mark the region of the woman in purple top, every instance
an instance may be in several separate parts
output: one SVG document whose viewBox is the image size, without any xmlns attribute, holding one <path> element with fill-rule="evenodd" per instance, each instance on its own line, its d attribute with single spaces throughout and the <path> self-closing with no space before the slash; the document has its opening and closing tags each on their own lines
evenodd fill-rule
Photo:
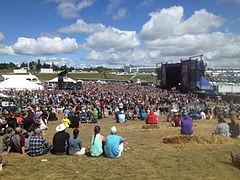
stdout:
<svg viewBox="0 0 240 180">
<path fill-rule="evenodd" d="M 192 123 L 192 119 L 186 114 L 184 114 L 183 117 L 181 124 L 181 131 L 180 129 L 181 134 L 189 135 L 193 134 Z"/>
</svg>

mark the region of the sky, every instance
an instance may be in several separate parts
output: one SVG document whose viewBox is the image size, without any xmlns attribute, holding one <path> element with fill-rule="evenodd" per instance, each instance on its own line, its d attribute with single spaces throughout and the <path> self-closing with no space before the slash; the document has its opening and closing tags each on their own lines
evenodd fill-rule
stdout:
<svg viewBox="0 0 240 180">
<path fill-rule="evenodd" d="M 13 62 L 17 64 L 29 61 L 34 61 L 39 59 L 43 62 L 77 67 L 103 65 L 107 67 L 114 67 L 126 65 L 147 66 L 154 66 L 158 63 L 171 63 L 180 61 L 180 59 L 187 59 L 191 56 L 195 55 L 204 54 L 203 58 L 208 67 L 217 68 L 240 68 L 240 0 L 123 0 L 0 0 L 0 63 L 7 62 Z"/>
</svg>

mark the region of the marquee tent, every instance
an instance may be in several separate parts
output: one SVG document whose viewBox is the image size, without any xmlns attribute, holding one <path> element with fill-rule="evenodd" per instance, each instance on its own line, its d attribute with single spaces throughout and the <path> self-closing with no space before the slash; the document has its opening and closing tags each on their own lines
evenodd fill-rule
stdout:
<svg viewBox="0 0 240 180">
<path fill-rule="evenodd" d="M 209 91 L 214 91 L 213 85 L 204 77 L 202 75 L 199 80 L 200 81 L 197 81 L 196 85 L 200 90 Z"/>
<path fill-rule="evenodd" d="M 63 80 L 63 82 L 68 83 L 76 83 L 76 81 L 68 77 L 64 77 Z M 54 79 L 47 81 L 50 83 L 57 83 L 58 81 L 58 77 L 57 77 L 53 78 Z"/>
<path fill-rule="evenodd" d="M 30 90 L 28 91 L 37 90 L 43 90 L 44 88 L 43 86 L 27 80 L 19 78 L 11 78 L 9 79 L 8 79 L 0 83 L 0 90 L 7 90 L 11 89 L 18 90 Z"/>
<path fill-rule="evenodd" d="M 5 94 L 1 93 L 0 94 L 0 98 L 8 98 L 9 96 Z"/>
</svg>

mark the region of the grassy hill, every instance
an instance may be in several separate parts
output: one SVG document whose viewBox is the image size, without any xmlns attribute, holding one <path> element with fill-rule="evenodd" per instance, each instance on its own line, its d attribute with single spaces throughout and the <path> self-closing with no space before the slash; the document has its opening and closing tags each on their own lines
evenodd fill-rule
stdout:
<svg viewBox="0 0 240 180">
<path fill-rule="evenodd" d="M 69 73 L 68 76 L 69 77 L 75 80 L 83 78 L 87 78 L 102 79 L 107 79 L 124 80 L 130 80 L 132 76 L 133 75 L 117 75 L 113 74 L 95 73 Z M 151 75 L 138 75 L 132 79 L 135 80 L 139 79 L 143 81 L 152 82 L 156 82 L 156 77 Z M 57 74 L 44 74 L 36 73 L 35 75 L 42 81 L 47 81 L 57 76 Z"/>
<path fill-rule="evenodd" d="M 107 79 L 124 80 L 135 80 L 139 79 L 142 81 L 152 82 L 156 82 L 156 76 L 150 75 L 135 75 L 137 76 L 129 75 L 120 75 L 105 73 L 107 74 L 101 73 L 68 73 L 68 77 L 69 77 L 75 80 L 83 78 L 87 78 L 102 79 Z M 35 75 L 39 78 L 39 80 L 43 81 L 47 81 L 52 79 L 55 77 L 57 77 L 57 73 L 51 74 L 46 74 L 30 72 Z M 12 71 L 10 70 L 0 70 L 0 74 L 12 74 Z M 133 77 L 135 78 L 132 78 Z"/>
</svg>

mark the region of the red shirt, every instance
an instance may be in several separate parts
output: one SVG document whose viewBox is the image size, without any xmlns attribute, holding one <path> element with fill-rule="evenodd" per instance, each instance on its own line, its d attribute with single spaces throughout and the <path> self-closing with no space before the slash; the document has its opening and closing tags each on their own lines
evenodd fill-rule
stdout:
<svg viewBox="0 0 240 180">
<path fill-rule="evenodd" d="M 157 115 L 153 112 L 151 112 L 147 114 L 147 124 L 157 124 L 158 120 L 158 119 Z"/>
</svg>

